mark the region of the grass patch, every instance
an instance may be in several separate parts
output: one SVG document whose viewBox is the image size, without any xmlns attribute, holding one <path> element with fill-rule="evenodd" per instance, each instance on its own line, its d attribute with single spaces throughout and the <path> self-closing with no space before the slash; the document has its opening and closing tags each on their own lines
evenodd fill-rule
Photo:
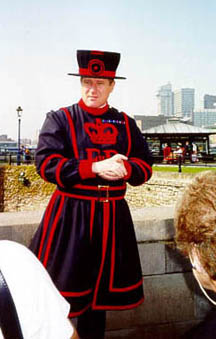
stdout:
<svg viewBox="0 0 216 339">
<path fill-rule="evenodd" d="M 208 166 L 203 167 L 193 166 L 195 167 L 186 166 L 182 166 L 181 169 L 182 169 L 182 173 L 196 174 L 200 172 L 209 170 L 216 171 L 216 167 L 206 167 Z M 164 172 L 174 172 L 178 173 L 179 169 L 178 166 L 174 166 L 170 165 L 164 166 L 153 165 L 153 171 Z"/>
</svg>

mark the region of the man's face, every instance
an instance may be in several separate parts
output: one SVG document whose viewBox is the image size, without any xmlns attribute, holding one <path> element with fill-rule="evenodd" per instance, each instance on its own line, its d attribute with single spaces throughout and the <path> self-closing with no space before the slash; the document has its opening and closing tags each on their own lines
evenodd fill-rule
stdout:
<svg viewBox="0 0 216 339">
<path fill-rule="evenodd" d="M 81 81 L 81 92 L 82 98 L 86 106 L 94 108 L 98 108 L 103 105 L 107 102 L 108 98 L 114 87 L 115 83 L 114 80 L 111 84 L 109 79 L 95 78 L 91 78 L 84 77 Z"/>
</svg>

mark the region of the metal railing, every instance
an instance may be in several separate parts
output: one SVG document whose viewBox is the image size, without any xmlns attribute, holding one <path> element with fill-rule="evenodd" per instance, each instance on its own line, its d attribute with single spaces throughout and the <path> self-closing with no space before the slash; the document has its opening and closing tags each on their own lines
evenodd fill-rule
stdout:
<svg viewBox="0 0 216 339">
<path fill-rule="evenodd" d="M 17 154 L 12 154 L 8 153 L 6 154 L 0 154 L 0 165 L 8 164 L 9 165 L 16 165 L 17 163 Z M 34 160 L 34 155 L 28 156 L 30 157 L 26 157 L 22 155 L 20 157 L 20 163 L 23 164 L 34 164 L 35 158 Z"/>
</svg>

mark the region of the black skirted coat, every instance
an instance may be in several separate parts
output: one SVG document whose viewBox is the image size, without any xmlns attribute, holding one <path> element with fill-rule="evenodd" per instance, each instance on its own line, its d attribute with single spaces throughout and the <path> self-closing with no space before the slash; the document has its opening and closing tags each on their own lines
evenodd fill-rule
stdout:
<svg viewBox="0 0 216 339">
<path fill-rule="evenodd" d="M 56 189 L 49 202 L 40 225 L 34 236 L 30 247 L 47 269 L 58 289 L 71 305 L 70 317 L 77 317 L 90 307 L 96 310 L 117 310 L 134 308 L 144 301 L 141 268 L 133 224 L 127 203 L 124 198 L 127 182 L 134 186 L 144 184 L 151 176 L 152 159 L 147 145 L 133 119 L 126 115 L 107 105 L 103 108 L 93 109 L 86 107 L 81 99 L 78 104 L 48 113 L 40 134 L 36 156 L 37 171 L 43 179 L 57 185 Z M 124 154 L 129 158 L 124 162 L 128 173 L 124 180 L 112 181 L 105 181 L 91 172 L 92 162 L 102 160 L 112 156 L 117 153 Z"/>
</svg>

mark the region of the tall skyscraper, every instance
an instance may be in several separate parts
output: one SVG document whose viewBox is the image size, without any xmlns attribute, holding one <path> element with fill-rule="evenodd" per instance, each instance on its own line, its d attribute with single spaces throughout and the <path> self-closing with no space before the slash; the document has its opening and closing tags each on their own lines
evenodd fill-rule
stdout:
<svg viewBox="0 0 216 339">
<path fill-rule="evenodd" d="M 204 109 L 215 109 L 216 107 L 216 96 L 212 95 L 210 95 L 206 94 L 205 96 L 204 94 Z"/>
<path fill-rule="evenodd" d="M 204 109 L 199 111 L 195 111 L 193 114 L 193 125 L 196 126 L 205 128 L 205 127 L 209 126 L 213 125 L 212 126 L 216 124 L 216 108 L 212 109 Z"/>
<path fill-rule="evenodd" d="M 182 88 L 184 89 L 176 90 L 174 93 L 174 113 L 175 115 L 183 118 L 187 117 L 192 119 L 192 115 L 194 110 L 195 92 L 195 90 L 190 88 Z"/>
<path fill-rule="evenodd" d="M 157 96 L 158 102 L 158 114 L 168 116 L 172 116 L 173 114 L 173 95 L 171 82 L 167 84 L 160 87 L 156 96 Z"/>
</svg>

